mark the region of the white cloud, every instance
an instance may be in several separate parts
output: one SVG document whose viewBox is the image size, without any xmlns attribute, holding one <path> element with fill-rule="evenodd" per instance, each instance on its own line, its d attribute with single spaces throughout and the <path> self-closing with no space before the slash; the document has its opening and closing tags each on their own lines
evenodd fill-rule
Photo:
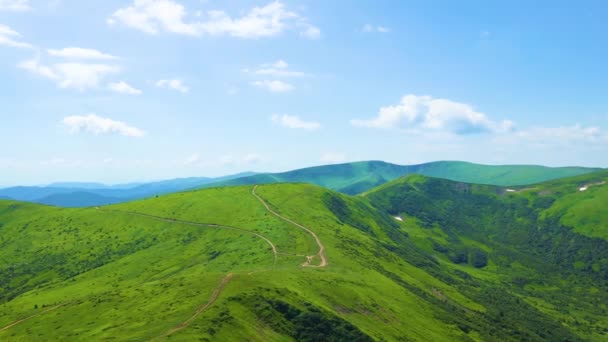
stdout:
<svg viewBox="0 0 608 342">
<path fill-rule="evenodd" d="M 286 78 L 291 77 L 302 77 L 309 76 L 305 73 L 299 71 L 289 70 L 289 64 L 283 60 L 279 60 L 273 63 L 263 64 L 257 68 L 253 70 L 245 69 L 244 72 L 249 73 L 255 75 L 263 76 L 280 77 Z"/>
<path fill-rule="evenodd" d="M 47 50 L 48 54 L 52 56 L 65 58 L 72 59 L 86 59 L 109 60 L 114 60 L 118 58 L 108 54 L 106 54 L 94 49 L 90 49 L 75 47 L 67 47 L 69 48 L 57 49 L 51 49 Z"/>
<path fill-rule="evenodd" d="M 299 29 L 301 34 L 308 38 L 318 38 L 321 30 L 308 23 L 307 19 L 294 12 L 287 10 L 285 5 L 278 0 L 261 7 L 255 7 L 241 17 L 232 17 L 220 10 L 214 10 L 204 13 L 199 11 L 195 12 L 194 17 L 199 18 L 204 18 L 204 20 L 187 22 L 188 13 L 184 6 L 174 0 L 134 0 L 131 6 L 120 8 L 107 20 L 108 24 L 113 25 L 119 22 L 127 26 L 149 34 L 157 34 L 162 31 L 193 36 L 208 35 L 225 35 L 242 38 L 259 38 L 275 36 L 289 29 Z"/>
<path fill-rule="evenodd" d="M 173 79 L 169 80 L 160 80 L 155 83 L 156 86 L 160 88 L 164 88 L 178 91 L 183 93 L 187 93 L 191 89 L 185 85 L 184 85 L 182 81 L 178 79 Z"/>
<path fill-rule="evenodd" d="M 320 161 L 324 163 L 332 164 L 341 163 L 345 161 L 347 157 L 343 154 L 339 153 L 335 153 L 329 152 L 330 153 L 325 153 L 321 156 Z"/>
<path fill-rule="evenodd" d="M 113 92 L 130 95 L 138 95 L 142 94 L 142 91 L 138 89 L 133 87 L 127 83 L 123 81 L 119 82 L 109 84 L 109 89 L 113 91 Z"/>
<path fill-rule="evenodd" d="M 27 60 L 18 64 L 18 67 L 37 75 L 50 79 L 56 82 L 59 87 L 64 88 L 72 88 L 80 90 L 97 87 L 104 77 L 109 74 L 116 73 L 120 70 L 117 66 L 102 64 L 70 63 L 59 63 L 48 66 L 41 64 L 37 58 Z"/>
<path fill-rule="evenodd" d="M 364 120 L 351 120 L 351 124 L 355 126 L 378 128 L 400 128 L 416 132 L 422 130 L 426 131 L 443 132 L 458 134 L 467 134 L 487 132 L 499 132 L 513 129 L 513 123 L 509 121 L 499 123 L 491 121 L 484 113 L 478 112 L 470 105 L 445 99 L 436 99 L 429 96 L 405 95 L 399 104 L 380 108 L 378 116 L 372 119 Z"/>
<path fill-rule="evenodd" d="M 95 114 L 89 114 L 82 116 L 68 116 L 63 119 L 63 123 L 71 133 L 78 133 L 83 131 L 97 135 L 104 134 L 117 134 L 129 137 L 141 137 L 146 134 L 144 131 L 138 128 L 130 126 L 121 121 L 117 121 L 107 118 L 100 117 Z"/>
<path fill-rule="evenodd" d="M 134 0 L 133 5 L 119 9 L 108 19 L 108 24 L 113 24 L 117 21 L 135 29 L 151 34 L 156 34 L 162 29 L 175 33 L 190 35 L 198 35 L 196 25 L 183 23 L 183 19 L 187 14 L 185 8 L 179 3 L 169 0 Z"/>
<path fill-rule="evenodd" d="M 376 26 L 369 24 L 363 25 L 362 32 L 369 33 L 389 33 L 390 31 L 390 29 L 386 27 L 382 26 Z"/>
<path fill-rule="evenodd" d="M 31 7 L 29 3 L 29 0 L 0 0 L 0 11 L 26 11 L 31 9 Z"/>
<path fill-rule="evenodd" d="M 3 45 L 18 48 L 32 48 L 32 45 L 18 40 L 22 36 L 17 32 L 12 29 L 8 26 L 0 24 L 0 45 Z"/>
<path fill-rule="evenodd" d="M 301 119 L 297 116 L 294 116 L 285 114 L 283 115 L 273 115 L 271 118 L 274 123 L 292 129 L 316 130 L 320 128 L 321 124 L 317 122 L 311 121 L 305 121 Z"/>
<path fill-rule="evenodd" d="M 295 87 L 291 84 L 278 80 L 263 80 L 261 81 L 255 81 L 251 83 L 253 85 L 257 87 L 265 89 L 271 92 L 278 93 L 283 93 L 292 91 Z"/>
</svg>

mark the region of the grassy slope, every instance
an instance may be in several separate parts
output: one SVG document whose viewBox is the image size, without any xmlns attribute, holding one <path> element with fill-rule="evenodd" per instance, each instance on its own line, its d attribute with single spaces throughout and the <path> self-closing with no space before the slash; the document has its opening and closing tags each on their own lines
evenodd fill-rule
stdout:
<svg viewBox="0 0 608 342">
<path fill-rule="evenodd" d="M 364 232 L 339 224 L 320 199 L 327 191 L 316 187 L 301 185 L 278 185 L 261 188 L 258 192 L 287 215 L 302 215 L 298 219 L 314 228 L 327 247 L 331 265 L 326 269 L 304 269 L 298 266 L 304 261 L 302 257 L 281 256 L 277 265 L 272 267 L 272 256 L 267 245 L 257 239 L 236 232 L 200 228 L 148 219 L 119 212 L 90 209 L 59 209 L 3 202 L 2 253 L 4 260 L 10 259 L 2 279 L 10 279 L 10 284 L 3 284 L 2 306 L 0 310 L 0 326 L 37 312 L 45 306 L 67 303 L 65 306 L 15 326 L 0 335 L 9 339 L 27 335 L 68 340 L 95 339 L 117 336 L 121 339 L 145 339 L 159 335 L 187 318 L 194 308 L 205 301 L 221 278 L 230 271 L 236 274 L 216 304 L 187 329 L 174 336 L 179 340 L 190 340 L 193 334 L 222 339 L 233 339 L 246 336 L 270 336 L 288 338 L 254 317 L 251 296 L 267 293 L 263 301 L 279 297 L 297 307 L 308 301 L 316 308 L 347 319 L 369 335 L 391 339 L 407 336 L 414 338 L 450 336 L 455 338 L 463 333 L 433 317 L 435 310 L 431 305 L 367 266 L 366 261 L 379 262 L 373 252 L 375 244 Z M 281 252 L 314 254 L 315 246 L 308 235 L 270 216 L 250 194 L 250 186 L 184 193 L 112 207 L 110 209 L 146 212 L 193 221 L 210 222 L 238 226 L 264 234 L 274 241 Z M 423 287 L 442 289 L 473 309 L 481 309 L 420 269 L 400 261 L 389 265 L 393 272 Z M 410 317 L 406 326 L 403 317 Z M 310 209 L 301 212 L 300 206 Z"/>
<path fill-rule="evenodd" d="M 551 168 L 542 166 L 526 165 L 501 165 L 497 166 L 476 164 L 456 161 L 442 161 L 416 165 L 403 166 L 377 161 L 368 161 L 343 164 L 321 166 L 280 173 L 256 175 L 213 184 L 214 185 L 231 185 L 260 184 L 284 182 L 305 182 L 318 185 L 348 194 L 356 194 L 364 192 L 382 184 L 408 174 L 420 174 L 433 177 L 444 178 L 452 180 L 482 184 L 507 185 L 523 185 L 537 183 L 553 179 L 575 176 L 599 170 L 594 168 L 568 167 Z"/>
<path fill-rule="evenodd" d="M 597 340 L 606 339 L 608 331 L 607 306 L 608 280 L 608 218 L 603 210 L 607 201 L 608 185 L 600 183 L 608 180 L 608 172 L 603 171 L 577 177 L 511 189 L 493 186 L 473 185 L 417 176 L 408 176 L 373 190 L 365 195 L 376 205 L 394 215 L 402 215 L 407 232 L 416 244 L 454 269 L 469 269 L 479 251 L 489 259 L 487 265 L 470 273 L 490 284 L 509 284 L 508 291 L 535 307 L 534 308 L 567 326 L 586 338 Z M 588 184 L 597 184 L 582 192 L 579 188 Z"/>
<path fill-rule="evenodd" d="M 257 191 L 276 211 L 314 230 L 325 246 L 330 266 L 320 269 L 301 267 L 305 255 L 314 255 L 318 248 L 309 234 L 270 215 L 251 194 L 252 187 L 217 188 L 176 194 L 97 209 L 62 209 L 0 201 L 0 280 L 0 327 L 60 303 L 66 305 L 0 332 L 0 339 L 17 340 L 26 336 L 43 339 L 84 340 L 114 337 L 120 340 L 142 340 L 158 336 L 190 317 L 196 308 L 207 301 L 216 286 L 229 273 L 235 274 L 215 303 L 187 328 L 171 336 L 171 340 L 191 341 L 201 339 L 230 340 L 250 338 L 261 340 L 289 340 L 295 336 L 305 340 L 310 328 L 317 332 L 328 326 L 360 337 L 390 340 L 464 340 L 577 339 L 583 337 L 600 340 L 599 330 L 608 327 L 607 319 L 589 303 L 604 302 L 605 284 L 577 269 L 579 281 L 566 299 L 558 290 L 565 285 L 553 274 L 542 282 L 535 278 L 524 285 L 525 290 L 509 292 L 515 275 L 533 277 L 537 267 L 554 271 L 555 266 L 513 249 L 509 269 L 493 253 L 502 246 L 473 234 L 458 233 L 436 224 L 428 227 L 416 215 L 406 215 L 402 224 L 388 216 L 403 211 L 391 209 L 393 195 L 402 184 L 426 184 L 428 179 L 416 176 L 385 186 L 365 197 L 349 197 L 307 184 L 283 184 L 260 186 Z M 434 244 L 449 245 L 456 234 L 461 245 L 490 252 L 489 265 L 480 269 L 466 263 L 454 264 Z M 257 237 L 239 231 L 193 226 L 125 213 L 135 212 L 188 221 L 221 224 L 240 228 L 263 235 L 275 244 L 280 254 L 275 265 L 269 244 Z M 479 186 L 481 193 L 496 198 L 495 188 Z M 415 190 L 421 200 L 432 194 L 422 187 Z M 370 205 L 386 201 L 379 210 Z M 566 301 L 568 314 L 558 306 Z M 455 200 L 448 191 L 444 202 Z M 580 302 L 577 310 L 572 302 Z"/>
</svg>

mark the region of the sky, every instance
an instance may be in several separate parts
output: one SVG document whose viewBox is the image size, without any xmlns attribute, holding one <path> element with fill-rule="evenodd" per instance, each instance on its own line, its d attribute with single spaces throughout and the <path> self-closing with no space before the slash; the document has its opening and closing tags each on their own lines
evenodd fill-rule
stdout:
<svg viewBox="0 0 608 342">
<path fill-rule="evenodd" d="M 276 172 L 316 165 L 375 159 L 401 164 L 413 164 L 439 160 L 460 160 L 488 164 L 539 164 L 553 166 L 574 165 L 608 167 L 608 19 L 608 4 L 604 1 L 489 1 L 307 0 L 122 0 L 87 1 L 67 0 L 0 0 L 0 186 L 42 184 L 59 181 L 134 182 L 194 176 L 217 176 L 247 171 Z"/>
</svg>

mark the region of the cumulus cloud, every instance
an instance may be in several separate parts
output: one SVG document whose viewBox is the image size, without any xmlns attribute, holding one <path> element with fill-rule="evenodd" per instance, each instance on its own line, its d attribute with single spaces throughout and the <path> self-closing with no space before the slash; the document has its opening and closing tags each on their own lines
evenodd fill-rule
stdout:
<svg viewBox="0 0 608 342">
<path fill-rule="evenodd" d="M 31 7 L 29 3 L 29 0 L 0 0 L 0 11 L 26 11 L 31 9 Z"/>
<path fill-rule="evenodd" d="M 295 29 L 300 30 L 300 34 L 305 37 L 314 39 L 320 37 L 320 30 L 309 23 L 307 19 L 292 11 L 286 9 L 285 5 L 278 0 L 261 7 L 254 7 L 241 17 L 232 17 L 223 11 L 219 10 L 214 10 L 204 13 L 200 11 L 195 12 L 194 17 L 205 20 L 188 21 L 189 15 L 185 7 L 175 0 L 134 0 L 132 5 L 116 10 L 107 21 L 110 26 L 119 23 L 149 34 L 157 34 L 163 31 L 179 34 L 195 36 L 206 35 L 212 35 L 216 36 L 225 35 L 241 38 L 259 38 L 275 36 L 289 29 Z"/>
<path fill-rule="evenodd" d="M 289 69 L 289 64 L 283 60 L 279 60 L 273 63 L 262 64 L 257 68 L 252 70 L 246 69 L 242 71 L 254 75 L 270 77 L 284 78 L 295 77 L 303 77 L 308 75 L 304 72 L 292 70 Z"/>
<path fill-rule="evenodd" d="M 317 122 L 311 121 L 305 121 L 301 119 L 297 116 L 294 116 L 285 114 L 283 115 L 272 115 L 271 120 L 276 124 L 278 124 L 284 127 L 292 129 L 315 130 L 320 128 L 321 124 Z"/>
<path fill-rule="evenodd" d="M 390 29 L 386 27 L 382 26 L 378 26 L 369 24 L 363 25 L 362 32 L 369 33 L 389 33 L 390 31 Z"/>
<path fill-rule="evenodd" d="M 17 32 L 8 26 L 0 24 L 0 45 L 4 45 L 6 46 L 18 48 L 32 48 L 31 44 L 20 41 L 21 35 Z"/>
<path fill-rule="evenodd" d="M 187 93 L 191 89 L 185 85 L 184 85 L 182 81 L 178 79 L 171 79 L 169 80 L 160 80 L 155 83 L 156 87 L 163 88 L 178 91 L 183 93 Z"/>
<path fill-rule="evenodd" d="M 144 131 L 138 128 L 129 125 L 121 121 L 118 121 L 98 116 L 95 114 L 87 114 L 89 115 L 77 116 L 68 116 L 63 119 L 63 123 L 68 129 L 72 133 L 87 132 L 95 135 L 116 134 L 129 137 L 141 137 L 145 135 Z"/>
<path fill-rule="evenodd" d="M 291 84 L 278 80 L 262 80 L 260 81 L 255 81 L 251 83 L 252 85 L 266 90 L 275 93 L 283 93 L 292 91 L 295 87 Z"/>
<path fill-rule="evenodd" d="M 80 90 L 97 87 L 104 77 L 110 74 L 119 72 L 120 68 L 111 65 L 103 64 L 71 63 L 60 63 L 49 65 L 42 65 L 37 57 L 33 59 L 26 60 L 18 64 L 18 67 L 23 69 L 29 72 L 55 81 L 60 88 L 72 88 Z"/>
<path fill-rule="evenodd" d="M 111 82 L 108 86 L 111 91 L 122 94 L 133 95 L 138 95 L 142 94 L 142 91 L 138 89 L 133 87 L 127 83 L 123 81 L 120 82 L 112 83 Z"/>
<path fill-rule="evenodd" d="M 345 161 L 346 160 L 346 156 L 344 154 L 340 153 L 336 153 L 328 152 L 330 153 L 325 153 L 321 156 L 320 161 L 324 163 L 332 164 L 341 163 Z"/>
<path fill-rule="evenodd" d="M 109 54 L 103 53 L 97 50 L 77 47 L 67 47 L 69 48 L 57 49 L 51 49 L 47 50 L 48 54 L 52 56 L 65 58 L 72 59 L 85 59 L 108 60 L 114 60 L 118 58 Z"/>
<path fill-rule="evenodd" d="M 424 131 L 447 132 L 461 135 L 488 132 L 508 131 L 513 129 L 513 123 L 509 121 L 497 122 L 492 121 L 483 113 L 476 111 L 471 105 L 457 102 L 446 99 L 438 99 L 428 96 L 406 95 L 401 100 L 399 104 L 380 108 L 377 117 L 365 120 L 356 119 L 350 121 L 353 126 L 380 128 L 400 128 L 412 131 Z"/>
</svg>

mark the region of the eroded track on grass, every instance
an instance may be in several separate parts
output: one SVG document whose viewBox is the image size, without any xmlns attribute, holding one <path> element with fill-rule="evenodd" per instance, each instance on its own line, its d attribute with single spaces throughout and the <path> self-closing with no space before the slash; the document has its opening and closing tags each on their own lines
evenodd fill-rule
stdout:
<svg viewBox="0 0 608 342">
<path fill-rule="evenodd" d="M 312 265 L 311 262 L 315 256 L 307 256 L 307 261 L 301 266 L 308 267 L 315 267 L 319 268 L 326 267 L 328 264 L 327 258 L 325 254 L 325 248 L 321 241 L 315 233 L 310 229 L 288 218 L 281 215 L 273 210 L 264 199 L 263 199 L 256 193 L 257 185 L 255 185 L 252 190 L 252 195 L 258 199 L 261 202 L 268 212 L 280 219 L 293 225 L 305 231 L 311 235 L 314 239 L 319 248 L 319 252 L 315 255 L 320 259 L 319 265 Z"/>
<path fill-rule="evenodd" d="M 273 265 L 276 265 L 278 255 L 278 251 L 276 247 L 272 242 L 272 241 L 260 234 L 246 229 L 235 227 L 229 226 L 210 223 L 204 223 L 180 220 L 136 212 L 118 210 L 102 209 L 96 208 L 99 210 L 107 212 L 112 212 L 126 214 L 136 216 L 144 217 L 161 221 L 172 223 L 176 223 L 194 226 L 212 228 L 231 230 L 241 232 L 250 235 L 255 236 L 263 240 L 271 247 L 273 255 Z"/>
<path fill-rule="evenodd" d="M 47 309 L 27 317 L 13 322 L 1 328 L 0 327 L 0 332 L 6 331 L 12 327 L 31 319 L 49 312 L 64 306 L 68 304 L 69 303 L 62 303 L 64 304 L 59 304 Z"/>
<path fill-rule="evenodd" d="M 223 290 L 233 277 L 234 276 L 231 272 L 224 277 L 219 285 L 214 290 L 212 294 L 207 303 L 204 304 L 199 307 L 192 316 L 172 329 L 168 331 L 162 335 L 151 340 L 153 341 L 162 338 L 167 337 L 182 330 L 186 328 L 201 314 L 207 309 L 216 301 Z"/>
</svg>

